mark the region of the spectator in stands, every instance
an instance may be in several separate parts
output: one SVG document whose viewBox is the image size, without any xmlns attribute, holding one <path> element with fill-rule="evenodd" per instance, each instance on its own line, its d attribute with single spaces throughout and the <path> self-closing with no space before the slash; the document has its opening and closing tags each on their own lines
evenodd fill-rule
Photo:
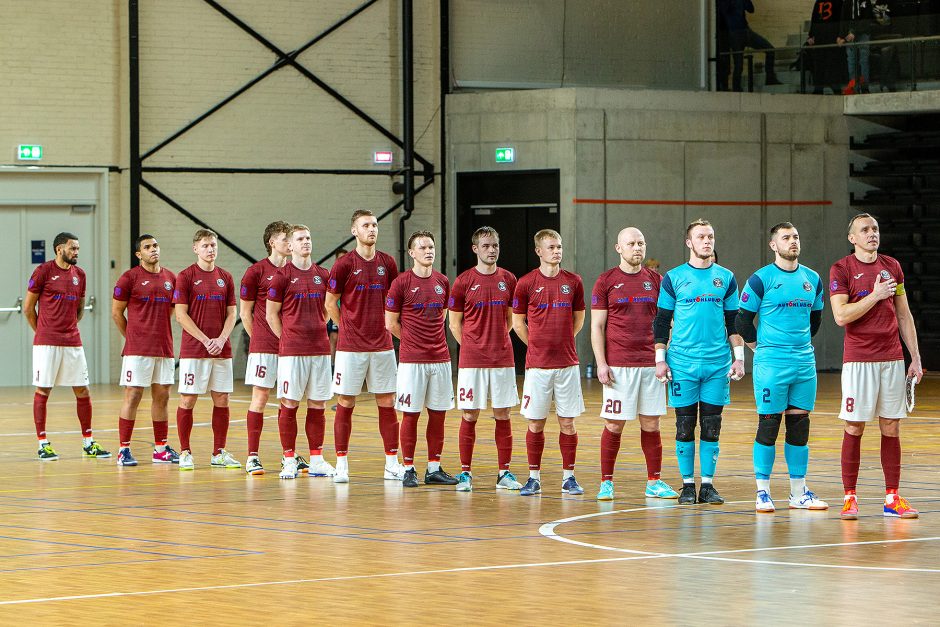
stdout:
<svg viewBox="0 0 940 627">
<path fill-rule="evenodd" d="M 734 91 L 742 92 L 743 50 L 747 47 L 757 50 L 765 50 L 765 85 L 781 85 L 775 73 L 775 56 L 772 45 L 766 39 L 749 28 L 745 13 L 754 13 L 755 9 L 751 0 L 717 0 L 717 8 L 719 19 L 723 21 L 728 30 L 729 42 L 732 52 L 733 65 L 732 86 Z"/>
<path fill-rule="evenodd" d="M 814 90 L 813 94 L 824 94 L 824 87 L 829 87 L 833 94 L 841 93 L 845 80 L 845 64 L 840 50 L 836 48 L 823 48 L 813 50 L 806 55 L 808 62 L 805 68 L 812 73 Z M 813 9 L 809 34 L 806 42 L 807 46 L 822 46 L 836 44 L 841 32 L 840 22 L 844 0 L 816 0 Z"/>
<path fill-rule="evenodd" d="M 873 5 L 873 20 L 871 33 L 871 39 L 876 42 L 883 41 L 883 45 L 875 45 L 872 53 L 879 58 L 878 69 L 878 78 L 882 91 L 896 91 L 896 83 L 901 70 L 896 45 L 890 42 L 903 36 L 892 23 L 890 2 L 886 0 L 880 0 Z"/>
<path fill-rule="evenodd" d="M 846 52 L 848 67 L 849 81 L 842 93 L 848 95 L 856 93 L 869 93 L 870 67 L 870 48 L 866 43 L 870 41 L 874 14 L 874 0 L 844 0 L 842 14 L 841 33 L 836 42 L 840 44 L 856 44 L 847 47 Z"/>
</svg>

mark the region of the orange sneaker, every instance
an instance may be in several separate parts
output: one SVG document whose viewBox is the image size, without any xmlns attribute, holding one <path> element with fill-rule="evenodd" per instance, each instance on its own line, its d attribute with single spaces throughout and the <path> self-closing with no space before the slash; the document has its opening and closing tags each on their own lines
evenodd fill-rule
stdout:
<svg viewBox="0 0 940 627">
<path fill-rule="evenodd" d="M 911 506 L 907 500 L 894 493 L 891 500 L 885 503 L 883 512 L 885 517 L 894 517 L 908 519 L 919 518 L 919 512 Z"/>
<path fill-rule="evenodd" d="M 858 504 L 856 495 L 853 494 L 845 496 L 842 510 L 840 515 L 843 520 L 857 520 L 858 516 Z"/>
</svg>

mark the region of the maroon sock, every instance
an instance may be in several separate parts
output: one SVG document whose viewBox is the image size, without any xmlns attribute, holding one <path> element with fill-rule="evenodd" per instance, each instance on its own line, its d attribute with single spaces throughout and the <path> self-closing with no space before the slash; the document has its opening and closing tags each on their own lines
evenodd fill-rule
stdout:
<svg viewBox="0 0 940 627">
<path fill-rule="evenodd" d="M 92 429 L 91 425 L 92 421 L 92 405 L 90 397 L 76 397 L 76 406 L 77 414 L 80 424 L 83 437 L 92 438 Z"/>
<path fill-rule="evenodd" d="M 297 407 L 289 408 L 281 404 L 278 413 L 278 425 L 280 440 L 285 456 L 293 456 L 295 449 L 298 429 L 297 422 Z"/>
<path fill-rule="evenodd" d="M 119 417 L 119 439 L 120 447 L 125 448 L 129 447 L 130 445 L 135 424 L 135 421 Z"/>
<path fill-rule="evenodd" d="M 650 432 L 641 430 L 640 434 L 641 446 L 646 462 L 648 477 L 648 481 L 654 481 L 660 479 L 661 475 L 663 452 L 660 431 L 652 431 Z"/>
<path fill-rule="evenodd" d="M 408 412 L 403 412 L 400 427 L 400 437 L 399 435 L 404 466 L 413 465 L 417 439 L 417 427 L 420 413 Z"/>
<path fill-rule="evenodd" d="M 257 412 L 249 410 L 247 413 L 247 426 L 248 456 L 257 456 L 260 446 L 260 440 L 263 428 L 264 417 L 262 412 Z"/>
<path fill-rule="evenodd" d="M 560 432 L 558 441 L 562 459 L 564 470 L 574 470 L 577 452 L 578 438 L 578 434 L 567 434 Z"/>
<path fill-rule="evenodd" d="M 190 438 L 193 426 L 193 409 L 185 409 L 180 406 L 177 410 L 177 430 L 180 443 L 180 447 L 182 451 L 191 451 Z"/>
<path fill-rule="evenodd" d="M 498 459 L 498 466 L 500 470 L 509 470 L 512 456 L 513 440 L 511 420 L 495 420 L 495 437 Z"/>
<path fill-rule="evenodd" d="M 397 412 L 394 407 L 378 407 L 378 412 L 379 428 L 385 450 L 385 455 L 397 455 L 399 444 L 399 425 Z"/>
<path fill-rule="evenodd" d="M 613 478 L 615 465 L 621 444 L 621 434 L 615 433 L 604 427 L 601 438 L 601 449 L 600 453 L 601 459 L 600 463 L 601 467 L 602 480 L 612 480 Z"/>
<path fill-rule="evenodd" d="M 213 434 L 213 455 L 217 455 L 226 446 L 229 423 L 230 412 L 228 407 L 223 407 L 213 406 L 211 423 Z"/>
<path fill-rule="evenodd" d="M 305 420 L 305 431 L 308 442 L 309 451 L 311 455 L 322 455 L 323 444 L 325 433 L 325 410 L 321 408 L 312 408 L 308 407 Z"/>
<path fill-rule="evenodd" d="M 334 421 L 334 445 L 337 456 L 345 456 L 348 452 L 352 426 L 352 414 L 353 408 L 346 407 L 340 404 L 337 404 Z"/>
<path fill-rule="evenodd" d="M 476 421 L 469 421 L 462 419 L 460 425 L 458 438 L 460 462 L 462 471 L 470 472 L 472 463 L 472 459 L 476 435 Z"/>
<path fill-rule="evenodd" d="M 537 433 L 527 429 L 526 438 L 526 445 L 528 461 L 530 470 L 540 470 L 542 455 L 544 450 L 545 440 L 544 432 Z"/>
<path fill-rule="evenodd" d="M 842 478 L 845 492 L 854 492 L 856 491 L 860 462 L 861 435 L 852 435 L 847 432 L 844 432 L 841 454 L 841 458 Z"/>
<path fill-rule="evenodd" d="M 445 440 L 445 424 L 446 412 L 442 410 L 434 410 L 428 409 L 428 421 L 426 429 L 426 439 L 428 447 L 428 461 L 440 462 Z"/>
<path fill-rule="evenodd" d="M 168 436 L 168 421 L 159 421 L 155 420 L 152 422 L 154 437 L 154 444 L 158 446 L 164 446 L 167 444 Z"/>
<path fill-rule="evenodd" d="M 41 440 L 46 439 L 46 427 L 47 405 L 48 397 L 37 392 L 34 394 L 33 407 L 33 414 L 37 438 Z"/>
<path fill-rule="evenodd" d="M 900 438 L 881 435 L 881 459 L 885 480 L 885 489 L 891 491 L 897 491 L 899 487 L 901 471 L 901 453 Z"/>
</svg>

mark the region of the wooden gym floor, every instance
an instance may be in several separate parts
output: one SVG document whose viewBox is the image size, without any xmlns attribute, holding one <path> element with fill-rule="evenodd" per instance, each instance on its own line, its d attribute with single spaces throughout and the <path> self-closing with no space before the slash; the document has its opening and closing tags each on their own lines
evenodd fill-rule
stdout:
<svg viewBox="0 0 940 627">
<path fill-rule="evenodd" d="M 31 419 L 31 388 L 0 390 L 0 460 L 4 473 L 0 496 L 0 622 L 28 619 L 39 624 L 242 623 L 505 624 L 622 624 L 639 620 L 660 624 L 849 623 L 883 621 L 936 624 L 940 570 L 940 404 L 940 379 L 927 379 L 918 389 L 918 406 L 903 426 L 903 492 L 922 513 L 920 520 L 884 519 L 881 514 L 882 484 L 876 425 L 865 434 L 859 489 L 863 514 L 856 522 L 839 521 L 841 425 L 837 417 L 839 375 L 820 375 L 820 394 L 812 428 L 809 485 L 833 507 L 827 512 L 788 511 L 785 461 L 779 451 L 773 488 L 779 510 L 773 515 L 755 515 L 751 452 L 755 421 L 749 381 L 733 384 L 734 403 L 726 410 L 717 486 L 728 501 L 724 506 L 684 506 L 641 498 L 645 476 L 636 423 L 627 424 L 616 476 L 617 501 L 600 505 L 594 498 L 599 483 L 600 385 L 586 380 L 587 413 L 581 418 L 578 476 L 587 493 L 578 497 L 562 496 L 555 426 L 550 426 L 541 498 L 493 490 L 495 457 L 490 420 L 479 422 L 474 493 L 425 486 L 410 490 L 380 479 L 382 458 L 374 404 L 364 395 L 355 413 L 350 484 L 337 486 L 327 479 L 279 480 L 276 407 L 269 408 L 261 452 L 269 474 L 250 478 L 242 471 L 209 469 L 208 400 L 197 404 L 196 472 L 149 464 L 149 415 L 143 409 L 134 450 L 142 465 L 118 469 L 111 460 L 83 460 L 70 389 L 55 389 L 49 404 L 49 436 L 62 457 L 58 462 L 38 463 Z M 116 453 L 116 419 L 121 393 L 118 387 L 98 386 L 93 391 L 97 439 Z M 228 446 L 244 463 L 246 390 L 237 389 Z M 672 421 L 664 418 L 664 479 L 677 488 Z M 449 412 L 444 467 L 456 475 L 458 411 Z M 515 472 L 525 479 L 524 420 L 515 415 Z M 176 442 L 171 398 L 171 444 Z"/>
</svg>

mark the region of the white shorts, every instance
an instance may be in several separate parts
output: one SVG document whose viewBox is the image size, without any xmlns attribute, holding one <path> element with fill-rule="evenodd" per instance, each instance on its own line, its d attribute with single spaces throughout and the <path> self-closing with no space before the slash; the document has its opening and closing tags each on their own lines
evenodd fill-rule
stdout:
<svg viewBox="0 0 940 627">
<path fill-rule="evenodd" d="M 419 412 L 425 407 L 432 410 L 448 410 L 454 407 L 453 383 L 450 362 L 442 363 L 405 363 L 399 364 L 398 370 L 396 396 L 396 409 L 403 412 Z"/>
<path fill-rule="evenodd" d="M 492 408 L 509 408 L 519 404 L 519 399 L 516 381 L 515 370 L 512 366 L 500 368 L 459 368 L 458 373 L 456 396 L 458 408 L 464 410 L 481 410 L 487 408 L 487 399 L 491 398 Z"/>
<path fill-rule="evenodd" d="M 579 366 L 575 365 L 564 368 L 550 369 L 528 368 L 525 372 L 521 413 L 528 419 L 541 420 L 547 417 L 554 397 L 556 413 L 559 417 L 571 418 L 579 416 L 585 411 L 581 387 Z"/>
<path fill-rule="evenodd" d="M 906 380 L 903 360 L 883 362 L 851 362 L 843 364 L 841 376 L 842 392 L 842 401 L 839 418 L 848 421 L 866 422 L 879 417 L 894 419 L 907 418 L 906 403 Z"/>
<path fill-rule="evenodd" d="M 174 383 L 175 368 L 174 357 L 159 357 L 128 355 L 122 357 L 122 367 L 120 381 L 120 386 L 135 387 L 149 387 L 153 385 L 170 385 Z"/>
<path fill-rule="evenodd" d="M 89 385 L 86 359 L 82 346 L 66 346 L 34 345 L 32 359 L 33 386 L 43 388 L 50 388 L 56 386 L 68 386 L 77 387 Z"/>
<path fill-rule="evenodd" d="M 332 388 L 333 393 L 341 395 L 356 396 L 361 393 L 364 381 L 367 384 L 368 391 L 374 394 L 394 393 L 396 389 L 396 370 L 397 366 L 394 350 L 375 352 L 358 352 L 336 351 Z"/>
<path fill-rule="evenodd" d="M 318 401 L 326 401 L 332 397 L 331 386 L 331 370 L 330 355 L 318 356 L 282 356 L 278 358 L 277 369 L 277 376 L 278 398 L 284 398 L 299 402 L 306 394 L 307 400 Z"/>
<path fill-rule="evenodd" d="M 179 386 L 178 390 L 180 394 L 195 395 L 200 395 L 210 391 L 221 393 L 231 393 L 233 389 L 233 376 L 232 359 L 204 358 L 181 358 L 179 366 Z"/>
<path fill-rule="evenodd" d="M 604 385 L 600 417 L 611 420 L 635 420 L 638 415 L 653 416 L 663 416 L 666 412 L 666 386 L 655 378 L 655 367 L 611 367 L 614 384 L 610 386 Z"/>
<path fill-rule="evenodd" d="M 279 366 L 277 354 L 265 353 L 249 353 L 246 365 L 245 381 L 245 385 L 271 389 L 275 387 L 279 378 L 278 370 Z"/>
</svg>

